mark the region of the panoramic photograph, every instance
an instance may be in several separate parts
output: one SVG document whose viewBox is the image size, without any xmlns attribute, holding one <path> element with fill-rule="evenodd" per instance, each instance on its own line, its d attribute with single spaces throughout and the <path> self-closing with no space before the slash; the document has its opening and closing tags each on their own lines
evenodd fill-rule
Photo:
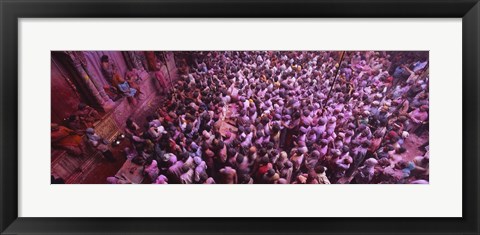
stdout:
<svg viewBox="0 0 480 235">
<path fill-rule="evenodd" d="M 51 51 L 51 184 L 429 184 L 429 51 L 366 51 Z"/>
</svg>

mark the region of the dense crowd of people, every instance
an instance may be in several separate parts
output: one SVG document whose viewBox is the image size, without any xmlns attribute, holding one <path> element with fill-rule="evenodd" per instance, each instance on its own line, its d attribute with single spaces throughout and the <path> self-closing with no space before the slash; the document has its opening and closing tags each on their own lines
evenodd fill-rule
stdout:
<svg viewBox="0 0 480 235">
<path fill-rule="evenodd" d="M 428 52 L 381 52 L 367 51 L 327 52 L 305 51 L 292 52 L 280 51 L 228 51 L 224 52 L 197 52 L 189 54 L 189 70 L 178 79 L 157 113 L 148 116 L 146 122 L 138 124 L 129 118 L 126 123 L 125 134 L 134 145 L 124 150 L 127 156 L 133 163 L 143 166 L 147 181 L 158 184 L 310 184 L 351 183 L 363 184 L 384 183 L 428 183 L 429 173 L 428 124 L 429 91 Z M 110 177 L 109 183 L 123 183 L 117 179 Z M 414 142 L 407 146 L 407 141 Z"/>
</svg>

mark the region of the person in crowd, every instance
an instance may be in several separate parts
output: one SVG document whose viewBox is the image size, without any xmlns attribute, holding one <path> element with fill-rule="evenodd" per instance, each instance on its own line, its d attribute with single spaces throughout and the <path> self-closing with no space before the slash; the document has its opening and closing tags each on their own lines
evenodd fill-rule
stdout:
<svg viewBox="0 0 480 235">
<path fill-rule="evenodd" d="M 73 114 L 78 117 L 79 121 L 83 124 L 83 127 L 91 127 L 96 121 L 100 120 L 100 114 L 93 108 L 84 103 L 79 103 L 78 106 L 77 111 Z"/>
<path fill-rule="evenodd" d="M 76 132 L 64 126 L 59 125 L 55 123 L 51 123 L 51 144 L 53 149 L 59 149 L 64 150 L 68 153 L 74 156 L 83 156 L 86 151 L 85 145 L 82 136 Z"/>
<path fill-rule="evenodd" d="M 108 161 L 113 162 L 115 161 L 113 154 L 109 148 L 109 141 L 101 137 L 97 134 L 96 134 L 94 129 L 92 128 L 87 128 L 86 131 L 86 136 L 90 145 L 95 148 L 102 153 L 102 154 Z"/>
</svg>

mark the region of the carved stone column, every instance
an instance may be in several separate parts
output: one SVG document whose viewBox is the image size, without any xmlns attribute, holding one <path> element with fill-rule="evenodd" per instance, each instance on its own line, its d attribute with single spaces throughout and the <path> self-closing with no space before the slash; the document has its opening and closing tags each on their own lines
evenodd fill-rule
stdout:
<svg viewBox="0 0 480 235">
<path fill-rule="evenodd" d="M 85 71 L 97 89 L 104 102 L 102 106 L 105 110 L 109 110 L 114 107 L 115 104 L 111 99 L 106 93 L 104 89 L 103 84 L 101 84 L 95 76 L 96 76 L 96 74 L 88 69 L 88 62 L 83 52 L 79 51 L 74 52 L 74 55 L 75 53 L 77 59 L 80 60 L 82 66 L 84 71 Z"/>
<path fill-rule="evenodd" d="M 131 69 L 135 68 L 139 70 L 144 70 L 144 67 L 140 58 L 137 57 L 137 53 L 134 51 L 125 51 L 123 52 L 122 52 L 128 65 L 130 68 Z"/>
<path fill-rule="evenodd" d="M 82 59 L 76 52 L 67 51 L 66 54 L 70 57 L 72 64 L 80 78 L 82 83 L 84 84 L 88 91 L 100 108 L 101 107 L 104 111 L 110 110 L 114 105 L 113 101 L 106 95 L 102 87 L 97 87 L 98 83 L 96 85 L 87 72 L 82 64 Z M 100 93 L 103 92 L 103 95 Z"/>
</svg>

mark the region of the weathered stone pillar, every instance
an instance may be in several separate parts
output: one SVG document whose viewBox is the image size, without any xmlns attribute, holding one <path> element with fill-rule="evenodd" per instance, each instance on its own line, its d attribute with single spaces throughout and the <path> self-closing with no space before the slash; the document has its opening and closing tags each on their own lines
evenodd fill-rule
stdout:
<svg viewBox="0 0 480 235">
<path fill-rule="evenodd" d="M 78 52 L 73 52 L 67 51 L 66 54 L 70 57 L 72 64 L 80 78 L 82 83 L 84 84 L 87 89 L 89 93 L 94 99 L 98 106 L 102 108 L 105 112 L 106 111 L 110 110 L 114 105 L 113 101 L 106 95 L 103 89 L 100 84 L 100 88 L 96 85 L 84 68 L 82 64 L 82 58 L 76 54 Z M 107 100 L 102 96 L 101 91 L 103 91 L 103 94 L 106 96 Z"/>
<path fill-rule="evenodd" d="M 99 78 L 95 79 L 95 73 L 94 73 L 88 69 L 88 61 L 87 61 L 83 52 L 75 52 L 76 56 L 79 61 L 81 61 L 81 65 L 86 73 L 89 77 L 97 89 L 97 90 L 104 102 L 102 106 L 104 110 L 109 110 L 114 107 L 115 104 L 111 99 L 106 93 L 103 86 L 98 80 L 98 79 Z"/>
<path fill-rule="evenodd" d="M 144 67 L 141 60 L 137 57 L 137 53 L 134 51 L 126 51 L 122 52 L 125 58 L 125 60 L 130 68 L 131 69 L 135 68 L 140 70 L 144 70 Z"/>
</svg>

